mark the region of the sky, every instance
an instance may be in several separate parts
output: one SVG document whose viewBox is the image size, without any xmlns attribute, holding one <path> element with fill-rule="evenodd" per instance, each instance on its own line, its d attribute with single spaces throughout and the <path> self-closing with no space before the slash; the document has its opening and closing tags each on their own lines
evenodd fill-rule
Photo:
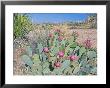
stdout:
<svg viewBox="0 0 110 88">
<path fill-rule="evenodd" d="M 86 18 L 90 15 L 93 15 L 89 13 L 28 13 L 28 17 L 29 16 L 31 21 L 34 23 L 58 23 L 65 22 L 74 21 L 72 22 L 77 21 L 85 21 L 83 20 L 88 19 Z"/>
</svg>

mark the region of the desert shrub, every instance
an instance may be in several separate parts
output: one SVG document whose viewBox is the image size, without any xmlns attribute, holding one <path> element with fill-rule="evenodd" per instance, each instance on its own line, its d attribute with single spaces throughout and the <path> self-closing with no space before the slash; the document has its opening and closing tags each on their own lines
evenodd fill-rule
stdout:
<svg viewBox="0 0 110 88">
<path fill-rule="evenodd" d="M 24 14 L 21 14 L 15 13 L 14 16 L 13 20 L 14 19 L 13 27 L 14 25 L 14 31 L 13 29 L 14 36 L 14 40 L 16 38 L 20 38 L 18 37 L 22 38 L 24 37 L 24 35 L 28 33 L 32 28 L 31 29 L 32 26 L 31 21 L 29 19 L 28 15 Z"/>
</svg>

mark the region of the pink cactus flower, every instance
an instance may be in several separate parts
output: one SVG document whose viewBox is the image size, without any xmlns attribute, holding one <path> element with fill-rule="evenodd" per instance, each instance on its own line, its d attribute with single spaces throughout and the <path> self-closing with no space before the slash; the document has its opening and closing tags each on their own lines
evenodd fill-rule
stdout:
<svg viewBox="0 0 110 88">
<path fill-rule="evenodd" d="M 51 33 L 47 36 L 52 37 L 52 34 Z"/>
<path fill-rule="evenodd" d="M 64 52 L 60 51 L 61 52 L 58 52 L 59 57 L 63 57 L 64 56 Z"/>
<path fill-rule="evenodd" d="M 56 67 L 61 67 L 61 63 L 59 62 L 55 62 L 54 65 Z"/>
<path fill-rule="evenodd" d="M 62 41 L 63 40 L 63 36 L 59 36 L 58 39 L 60 41 Z"/>
<path fill-rule="evenodd" d="M 84 43 L 85 47 L 90 48 L 91 48 L 91 46 L 92 44 L 90 39 L 88 39 L 84 41 Z"/>
<path fill-rule="evenodd" d="M 55 30 L 56 33 L 60 33 L 60 30 L 58 29 Z"/>
<path fill-rule="evenodd" d="M 71 55 L 70 57 L 69 55 L 69 59 L 72 61 L 80 59 L 79 58 L 79 57 L 75 55 Z"/>
<path fill-rule="evenodd" d="M 60 30 L 58 29 L 55 31 L 60 32 Z"/>
<path fill-rule="evenodd" d="M 46 47 L 42 50 L 47 53 L 49 52 L 49 49 Z"/>
</svg>

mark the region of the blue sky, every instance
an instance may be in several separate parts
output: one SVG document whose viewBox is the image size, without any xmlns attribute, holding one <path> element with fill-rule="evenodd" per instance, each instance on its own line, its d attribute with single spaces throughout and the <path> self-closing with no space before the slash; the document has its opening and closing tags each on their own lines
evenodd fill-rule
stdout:
<svg viewBox="0 0 110 88">
<path fill-rule="evenodd" d="M 30 20 L 34 23 L 58 23 L 71 21 L 75 21 L 79 20 L 82 21 L 86 19 L 87 19 L 88 16 L 92 14 L 89 13 L 28 13 L 29 17 L 30 15 Z"/>
</svg>

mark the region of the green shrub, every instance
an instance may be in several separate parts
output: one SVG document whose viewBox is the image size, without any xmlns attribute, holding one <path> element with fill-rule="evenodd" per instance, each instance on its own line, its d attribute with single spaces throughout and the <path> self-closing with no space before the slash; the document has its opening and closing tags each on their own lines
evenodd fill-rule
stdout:
<svg viewBox="0 0 110 88">
<path fill-rule="evenodd" d="M 29 19 L 28 15 L 24 14 L 15 13 L 14 16 L 13 20 L 14 19 L 13 27 L 14 25 L 14 30 L 13 31 L 14 35 L 14 39 L 16 38 L 20 38 L 19 37 L 21 38 L 24 37 L 25 34 L 29 32 L 32 28 L 31 29 L 32 25 L 32 24 L 30 20 Z"/>
</svg>

